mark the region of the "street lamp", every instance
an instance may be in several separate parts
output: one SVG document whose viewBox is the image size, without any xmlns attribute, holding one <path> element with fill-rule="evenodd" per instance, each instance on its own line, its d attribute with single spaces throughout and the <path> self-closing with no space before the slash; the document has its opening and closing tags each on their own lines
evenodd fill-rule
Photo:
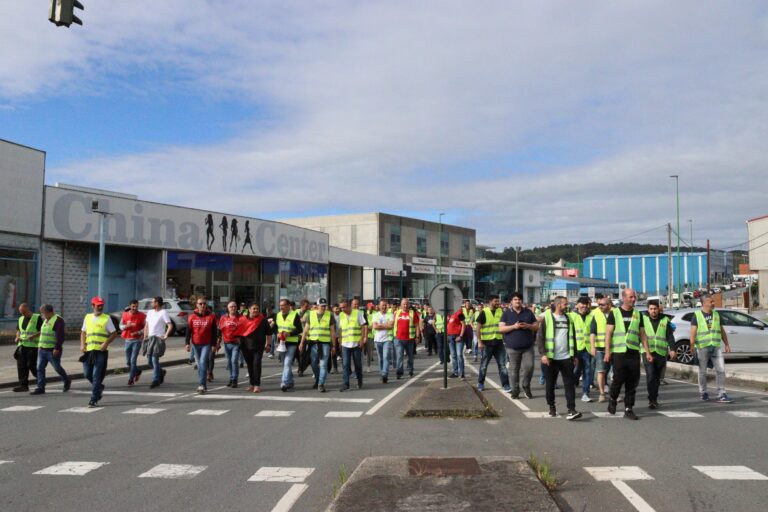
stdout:
<svg viewBox="0 0 768 512">
<path fill-rule="evenodd" d="M 438 279 L 438 282 L 442 282 L 442 219 L 445 213 L 439 213 L 439 242 L 438 246 L 439 250 L 438 251 L 438 271 L 437 275 Z"/>
<path fill-rule="evenodd" d="M 515 288 L 514 292 L 519 292 L 519 259 L 518 255 L 521 248 L 520 246 L 515 246 Z"/>
<path fill-rule="evenodd" d="M 99 209 L 99 200 L 93 200 L 92 205 L 91 212 L 99 214 L 100 218 L 99 225 L 99 252 L 98 269 L 97 296 L 103 297 L 104 268 L 105 266 L 105 240 L 106 236 L 105 232 L 106 224 L 106 217 L 111 214 Z"/>
<path fill-rule="evenodd" d="M 679 175 L 671 175 L 670 178 L 674 178 L 676 183 L 676 210 L 677 252 L 677 285 L 675 288 L 678 293 L 678 305 L 682 305 L 681 286 L 681 273 L 680 250 L 680 224 L 679 201 Z"/>
</svg>

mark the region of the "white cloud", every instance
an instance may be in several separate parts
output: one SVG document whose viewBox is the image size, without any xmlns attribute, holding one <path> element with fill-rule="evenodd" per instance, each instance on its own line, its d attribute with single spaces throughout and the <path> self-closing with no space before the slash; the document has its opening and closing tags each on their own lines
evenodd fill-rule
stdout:
<svg viewBox="0 0 768 512">
<path fill-rule="evenodd" d="M 293 216 L 320 211 L 409 211 L 416 216 L 446 210 L 454 221 L 477 228 L 479 242 L 499 246 L 616 239 L 674 219 L 674 183 L 668 175 L 681 175 L 681 217 L 693 218 L 697 245 L 709 236 L 716 246 L 730 245 L 746 238 L 745 219 L 764 212 L 767 168 L 763 158 L 766 135 L 768 73 L 764 65 L 768 36 L 766 12 L 758 3 L 720 4 L 648 2 L 642 4 L 494 2 L 479 4 L 467 2 L 329 2 L 325 3 L 166 1 L 152 4 L 88 2 L 83 27 L 57 29 L 45 19 L 45 1 L 12 3 L 13 15 L 0 17 L 0 47 L 14 49 L 0 54 L 0 105 L 6 107 L 77 87 L 92 94 L 172 94 L 177 88 L 204 96 L 236 98 L 244 104 L 268 104 L 272 113 L 268 120 L 256 119 L 229 141 L 205 146 L 171 145 L 140 154 L 111 155 L 48 171 L 59 180 L 136 192 L 144 198 L 269 217 Z M 159 84 L 153 73 L 149 91 L 136 92 L 135 75 L 148 68 L 168 77 Z"/>
</svg>

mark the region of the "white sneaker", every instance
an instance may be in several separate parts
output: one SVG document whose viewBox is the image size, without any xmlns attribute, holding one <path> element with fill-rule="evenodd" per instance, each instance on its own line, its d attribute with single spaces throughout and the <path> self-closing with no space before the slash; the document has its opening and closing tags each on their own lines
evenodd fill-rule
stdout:
<svg viewBox="0 0 768 512">
<path fill-rule="evenodd" d="M 581 401 L 586 403 L 590 403 L 593 401 L 589 396 L 589 395 L 585 393 L 585 394 L 582 395 L 581 400 Z"/>
<path fill-rule="evenodd" d="M 199 387 L 198 385 L 197 392 L 199 394 L 204 394 L 205 392 L 205 387 L 201 385 Z"/>
<path fill-rule="evenodd" d="M 274 355 L 273 354 L 269 354 L 268 357 L 269 359 L 273 359 L 274 357 Z"/>
</svg>

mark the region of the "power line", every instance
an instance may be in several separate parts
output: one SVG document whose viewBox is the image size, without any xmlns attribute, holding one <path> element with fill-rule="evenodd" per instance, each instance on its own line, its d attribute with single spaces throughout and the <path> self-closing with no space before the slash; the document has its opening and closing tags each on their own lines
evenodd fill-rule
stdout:
<svg viewBox="0 0 768 512">
<path fill-rule="evenodd" d="M 607 242 L 605 242 L 606 245 L 631 239 L 641 235 L 649 233 L 658 229 L 664 228 L 668 225 L 662 224 L 661 226 L 657 226 L 638 233 L 632 235 Z"/>
</svg>

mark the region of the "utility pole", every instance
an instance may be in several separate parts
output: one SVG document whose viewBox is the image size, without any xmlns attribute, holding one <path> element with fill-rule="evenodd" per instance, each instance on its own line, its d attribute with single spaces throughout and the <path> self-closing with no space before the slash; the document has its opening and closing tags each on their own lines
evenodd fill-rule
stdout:
<svg viewBox="0 0 768 512">
<path fill-rule="evenodd" d="M 677 283 L 674 289 L 678 290 L 678 300 L 681 305 L 682 292 L 681 294 L 682 287 L 681 274 L 680 245 L 680 222 L 679 199 L 679 175 L 672 175 L 670 177 L 675 179 L 676 185 L 676 217 L 677 251 L 677 267 L 676 271 L 677 277 Z"/>
<path fill-rule="evenodd" d="M 690 254 L 693 254 L 693 219 L 688 219 L 688 221 L 690 224 Z"/>
<path fill-rule="evenodd" d="M 522 248 L 519 246 L 515 246 L 515 292 L 519 292 L 519 252 Z"/>
<path fill-rule="evenodd" d="M 671 232 L 672 230 L 670 222 L 667 226 L 668 240 L 668 281 L 667 304 L 668 308 L 672 308 L 672 292 L 673 288 L 672 269 L 672 253 Z"/>
<path fill-rule="evenodd" d="M 710 245 L 710 241 L 708 238 L 707 243 L 707 255 L 706 259 L 707 265 L 707 293 L 710 293 L 711 281 L 710 282 L 711 276 L 711 264 Z"/>
</svg>

